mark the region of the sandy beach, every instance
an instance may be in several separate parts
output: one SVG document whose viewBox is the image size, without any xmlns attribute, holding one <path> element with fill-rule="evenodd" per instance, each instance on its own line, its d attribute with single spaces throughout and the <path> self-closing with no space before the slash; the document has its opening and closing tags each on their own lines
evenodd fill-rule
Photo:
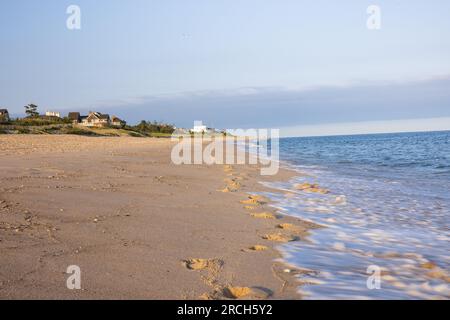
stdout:
<svg viewBox="0 0 450 320">
<path fill-rule="evenodd" d="M 128 137 L 114 138 L 53 135 L 3 135 L 0 141 L 0 299 L 270 299 L 298 299 L 296 272 L 286 272 L 287 266 L 279 261 L 281 256 L 275 248 L 279 242 L 304 239 L 311 225 L 295 218 L 281 216 L 261 198 L 252 196 L 265 189 L 258 181 L 289 179 L 294 173 L 281 169 L 278 175 L 267 178 L 260 176 L 258 167 L 249 165 L 175 165 L 171 163 L 170 154 L 173 143 L 168 139 L 134 138 Z M 67 269 L 71 264 L 81 268 L 81 290 L 70 290 L 66 287 Z"/>
</svg>

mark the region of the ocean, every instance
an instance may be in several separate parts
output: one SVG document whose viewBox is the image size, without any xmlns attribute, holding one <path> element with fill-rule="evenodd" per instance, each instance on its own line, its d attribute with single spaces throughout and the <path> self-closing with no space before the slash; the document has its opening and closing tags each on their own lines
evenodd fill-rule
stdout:
<svg viewBox="0 0 450 320">
<path fill-rule="evenodd" d="M 450 131 L 440 132 L 362 135 L 301 138 L 285 138 L 280 140 L 280 158 L 284 166 L 297 170 L 300 175 L 288 182 L 278 182 L 268 184 L 284 192 L 264 194 L 274 200 L 273 205 L 282 213 L 320 224 L 325 228 L 314 229 L 307 241 L 289 243 L 280 247 L 287 262 L 303 270 L 312 271 L 300 276 L 305 283 L 299 289 L 307 299 L 450 299 L 449 249 L 450 193 Z M 327 194 L 309 193 L 295 189 L 294 184 L 315 183 L 331 192 Z M 374 271 L 380 271 L 380 278 L 376 278 Z M 379 286 L 375 285 L 374 279 L 380 279 Z"/>
</svg>

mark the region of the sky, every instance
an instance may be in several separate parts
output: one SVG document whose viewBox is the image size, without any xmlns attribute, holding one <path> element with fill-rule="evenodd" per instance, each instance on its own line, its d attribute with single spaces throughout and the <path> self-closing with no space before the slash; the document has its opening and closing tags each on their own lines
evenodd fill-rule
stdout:
<svg viewBox="0 0 450 320">
<path fill-rule="evenodd" d="M 413 131 L 450 129 L 450 0 L 348 0 L 342 1 L 262 0 L 177 0 L 132 0 L 70 0 L 17 0 L 2 3 L 0 13 L 0 106 L 21 117 L 26 103 L 36 103 L 42 111 L 53 110 L 62 112 L 94 110 L 118 115 L 132 124 L 143 119 L 169 122 L 181 127 L 191 127 L 195 120 L 203 120 L 207 125 L 219 128 L 281 128 L 285 135 L 326 135 L 338 132 L 345 134 L 404 130 Z M 70 30 L 66 27 L 67 7 L 74 4 L 81 8 L 81 30 Z M 381 10 L 381 30 L 367 29 L 368 6 L 376 4 Z"/>
</svg>

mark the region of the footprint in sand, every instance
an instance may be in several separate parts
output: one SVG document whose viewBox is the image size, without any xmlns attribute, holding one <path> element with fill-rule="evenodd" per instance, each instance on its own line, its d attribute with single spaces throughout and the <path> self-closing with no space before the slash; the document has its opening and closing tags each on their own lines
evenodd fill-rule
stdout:
<svg viewBox="0 0 450 320">
<path fill-rule="evenodd" d="M 227 178 L 224 179 L 225 182 L 230 183 L 234 182 L 241 181 L 244 179 L 238 176 L 237 177 Z"/>
<path fill-rule="evenodd" d="M 256 195 L 250 195 L 247 200 L 243 200 L 239 202 L 242 204 L 255 205 L 263 205 L 267 203 L 268 201 L 268 199 L 262 196 Z"/>
<path fill-rule="evenodd" d="M 228 183 L 228 187 L 234 188 L 235 189 L 239 189 L 241 188 L 241 184 L 238 182 L 230 182 L 232 183 Z"/>
<path fill-rule="evenodd" d="M 251 195 L 250 194 L 249 199 L 251 199 L 261 202 L 267 203 L 268 201 L 269 200 L 265 197 L 260 195 Z"/>
<path fill-rule="evenodd" d="M 255 210 L 258 208 L 256 206 L 252 206 L 246 205 L 248 206 L 244 206 L 244 210 L 245 209 L 250 211 Z"/>
<path fill-rule="evenodd" d="M 264 251 L 268 249 L 268 247 L 261 245 L 253 245 L 255 246 L 251 246 L 249 249 L 249 250 L 256 251 Z"/>
<path fill-rule="evenodd" d="M 240 250 L 243 252 L 249 253 L 250 252 L 259 252 L 268 250 L 268 247 L 263 245 L 256 245 Z"/>
<path fill-rule="evenodd" d="M 230 286 L 230 287 L 225 288 L 223 292 L 225 297 L 232 299 L 237 299 L 244 298 L 249 296 L 253 293 L 250 287 L 234 287 Z"/>
<path fill-rule="evenodd" d="M 275 234 L 268 234 L 263 236 L 262 238 L 266 240 L 280 242 L 289 242 L 297 240 L 297 238 L 292 236 L 289 236 L 278 233 L 273 233 Z"/>
<path fill-rule="evenodd" d="M 217 191 L 224 192 L 235 192 L 239 190 L 242 186 L 235 178 L 231 179 L 224 179 L 224 180 L 227 184 L 227 186 L 223 189 Z"/>
<path fill-rule="evenodd" d="M 260 219 L 276 219 L 276 216 L 274 214 L 266 212 L 262 212 L 264 213 L 259 213 L 251 214 L 252 217 Z"/>
<path fill-rule="evenodd" d="M 301 228 L 300 227 L 293 224 L 288 223 L 285 223 L 277 225 L 277 228 L 285 230 L 294 231 L 298 231 L 296 232 L 300 231 Z"/>
<path fill-rule="evenodd" d="M 220 190 L 217 191 L 224 192 L 237 192 L 241 187 L 242 186 L 238 183 L 231 183 L 233 184 L 228 184 L 224 189 Z"/>
<path fill-rule="evenodd" d="M 191 270 L 198 270 L 213 269 L 222 266 L 223 262 L 221 260 L 217 259 L 208 259 L 190 258 L 192 259 L 184 260 L 183 262 L 186 267 L 187 268 Z"/>
<path fill-rule="evenodd" d="M 218 292 L 222 286 L 218 282 L 219 273 L 223 265 L 223 261 L 219 259 L 210 259 L 190 258 L 190 259 L 182 261 L 186 268 L 190 270 L 199 271 L 203 271 L 201 277 L 202 281 L 207 285 L 213 288 L 214 292 Z M 200 296 L 201 299 L 208 300 L 213 298 L 214 294 L 205 293 Z"/>
<path fill-rule="evenodd" d="M 213 297 L 208 293 L 204 293 L 198 297 L 200 298 L 198 299 L 205 300 L 213 300 Z"/>
<path fill-rule="evenodd" d="M 266 203 L 264 202 L 262 202 L 255 199 L 246 199 L 248 200 L 244 200 L 240 201 L 241 204 L 250 205 L 262 205 Z"/>
<path fill-rule="evenodd" d="M 270 290 L 261 288 L 240 287 L 236 286 L 228 286 L 223 290 L 223 294 L 226 298 L 233 299 L 267 299 L 271 294 Z"/>
<path fill-rule="evenodd" d="M 231 178 L 233 179 L 224 179 L 224 180 L 227 184 L 227 185 L 231 186 L 235 186 L 240 187 L 241 185 L 241 184 L 237 179 Z"/>
<path fill-rule="evenodd" d="M 225 165 L 224 168 L 224 172 L 225 172 L 229 173 L 233 171 L 233 167 L 229 165 Z"/>
</svg>

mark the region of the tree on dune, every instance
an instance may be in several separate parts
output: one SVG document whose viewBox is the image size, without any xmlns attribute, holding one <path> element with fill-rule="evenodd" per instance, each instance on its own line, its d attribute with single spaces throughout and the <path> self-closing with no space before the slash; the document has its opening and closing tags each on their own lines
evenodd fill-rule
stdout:
<svg viewBox="0 0 450 320">
<path fill-rule="evenodd" d="M 38 106 L 34 104 L 29 104 L 26 106 L 24 106 L 26 115 L 31 118 L 33 117 L 37 117 L 39 114 L 37 110 Z"/>
</svg>

